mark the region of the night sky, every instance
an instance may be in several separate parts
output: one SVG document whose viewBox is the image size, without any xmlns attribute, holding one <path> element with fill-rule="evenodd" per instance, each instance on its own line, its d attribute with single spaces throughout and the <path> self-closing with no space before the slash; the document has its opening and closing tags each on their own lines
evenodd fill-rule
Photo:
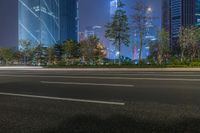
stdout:
<svg viewBox="0 0 200 133">
<path fill-rule="evenodd" d="M 17 4 L 17 0 L 0 0 L 0 47 L 16 47 L 18 35 L 18 21 Z"/>
<path fill-rule="evenodd" d="M 88 26 L 100 25 L 104 26 L 109 20 L 109 1 L 111 0 L 80 0 L 80 14 L 81 30 L 83 30 Z M 148 5 L 152 7 L 154 12 L 154 16 L 159 17 L 160 17 L 161 8 L 160 3 L 161 5 L 161 0 L 145 0 L 148 4 Z M 126 2 L 126 6 L 128 11 L 128 15 L 130 18 L 132 10 L 130 9 L 133 7 L 134 3 L 135 0 L 124 0 L 122 1 Z M 160 25 L 160 19 L 158 19 L 156 23 L 156 24 Z"/>
<path fill-rule="evenodd" d="M 1 0 L 0 3 L 0 47 L 12 47 L 16 46 L 17 42 L 17 34 L 18 30 L 17 25 L 17 0 Z M 91 26 L 98 25 L 104 27 L 104 26 L 109 20 L 109 0 L 80 0 L 80 30 L 83 31 L 87 26 Z M 146 0 L 151 7 L 152 7 L 154 12 L 154 16 L 160 17 L 160 1 L 162 0 Z M 125 0 L 127 5 L 128 5 L 127 8 L 129 9 L 133 6 L 134 2 L 134 0 Z M 160 19 L 159 19 L 155 21 L 156 25 L 160 26 Z M 130 16 L 132 10 L 128 10 Z M 102 34 L 103 34 L 104 29 L 101 30 Z"/>
</svg>

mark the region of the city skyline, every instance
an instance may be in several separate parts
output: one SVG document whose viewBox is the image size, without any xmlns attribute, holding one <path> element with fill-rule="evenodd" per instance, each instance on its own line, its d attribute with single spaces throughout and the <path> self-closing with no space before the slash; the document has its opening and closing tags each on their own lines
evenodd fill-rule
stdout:
<svg viewBox="0 0 200 133">
<path fill-rule="evenodd" d="M 19 40 L 27 40 L 31 41 L 32 45 L 40 44 L 40 43 L 46 46 L 51 44 L 55 44 L 59 41 L 60 37 L 60 33 L 59 28 L 60 30 L 60 24 L 59 3 L 56 2 L 58 1 L 48 1 L 48 3 L 45 2 L 40 0 L 39 1 L 35 1 L 19 0 L 18 19 L 18 25 L 19 23 L 18 30 Z"/>
<path fill-rule="evenodd" d="M 85 12 L 80 12 L 80 19 L 81 25 L 80 29 L 83 33 L 87 28 L 88 27 L 92 27 L 96 25 L 103 27 L 98 31 L 100 32 L 101 40 L 106 46 L 106 47 L 110 49 L 110 54 L 109 52 L 108 57 L 114 58 L 117 51 L 114 52 L 114 48 L 115 49 L 111 43 L 104 37 L 105 30 L 105 26 L 111 19 L 111 13 L 110 4 L 111 0 L 106 0 L 102 1 L 96 0 L 90 1 L 92 0 L 86 0 L 82 1 L 80 0 L 80 6 L 81 4 L 80 10 Z M 150 7 L 152 10 L 152 15 L 155 19 L 152 21 L 154 25 L 155 26 L 159 29 L 161 29 L 161 1 L 159 0 L 145 0 L 146 3 L 148 7 Z M 133 29 L 131 28 L 130 33 L 131 34 L 132 34 L 130 45 L 129 47 L 122 46 L 122 55 L 129 58 L 133 58 L 134 56 L 134 51 L 135 45 L 134 41 L 136 41 L 133 37 Z M 132 19 L 133 12 L 133 8 L 135 0 L 123 0 L 123 1 L 125 4 L 125 9 L 129 18 L 130 25 L 129 26 L 131 27 Z M 95 5 L 88 9 L 87 3 L 89 3 L 89 1 L 91 5 Z M 88 20 L 90 20 L 89 24 L 88 21 Z M 98 12 L 93 12 L 96 11 Z M 94 18 L 96 19 L 91 19 Z"/>
<path fill-rule="evenodd" d="M 200 0 L 189 0 L 191 1 L 185 0 L 163 0 L 162 7 L 163 8 L 162 13 L 162 26 L 165 30 L 169 32 L 170 38 L 170 44 L 172 49 L 176 54 L 179 50 L 180 52 L 180 46 L 176 44 L 178 44 L 178 40 L 181 27 L 187 27 L 196 26 L 200 26 Z"/>
<path fill-rule="evenodd" d="M 90 26 L 99 25 L 103 27 L 101 33 L 105 32 L 104 31 L 104 26 L 109 20 L 109 0 L 102 1 L 96 0 L 93 1 L 89 0 L 85 0 L 84 2 L 80 0 L 80 31 L 81 31 L 86 28 L 84 27 Z M 6 15 L 6 18 L 4 18 L 5 21 L 0 23 L 2 25 L 6 25 L 1 27 L 0 36 L 1 34 L 0 46 L 5 47 L 16 47 L 17 39 L 17 30 L 16 32 L 17 26 L 14 24 L 18 22 L 16 20 L 17 12 L 16 14 L 17 10 L 16 4 L 18 3 L 16 1 L 18 0 L 4 0 L 0 2 L 4 3 L 3 4 L 1 4 L 2 8 L 0 8 L 2 11 L 0 15 L 3 16 L 4 16 L 5 12 L 10 15 Z M 88 3 L 95 6 L 91 6 L 90 10 L 86 9 Z M 11 23 L 12 21 L 12 24 L 8 24 L 11 26 L 5 26 L 9 23 Z M 126 5 L 131 5 L 133 1 L 131 2 Z M 8 10 L 11 6 L 12 10 L 13 11 Z M 12 36 L 12 38 L 9 37 L 8 34 Z M 8 28 L 11 27 L 15 27 L 11 29 Z M 152 2 L 155 4 L 157 2 Z M 94 12 L 90 12 L 93 10 L 94 10 Z M 160 25 L 160 23 L 156 23 L 159 25 Z M 105 36 L 103 35 L 101 34 L 101 36 Z M 4 9 L 3 7 L 4 5 Z M 4 10 L 4 14 L 3 12 Z"/>
<path fill-rule="evenodd" d="M 196 133 L 200 132 L 200 0 L 0 0 L 0 119 L 0 133 L 121 133 Z"/>
<path fill-rule="evenodd" d="M 45 47 L 49 47 L 62 42 L 68 39 L 78 40 L 77 39 L 77 27 L 78 22 L 77 17 L 77 4 L 76 0 L 72 0 L 64 1 L 66 0 L 45 1 L 41 0 L 37 1 L 25 0 L 19 0 L 18 5 L 19 5 L 18 12 L 18 25 L 19 23 L 18 30 L 18 40 L 23 42 L 23 40 L 27 40 L 31 42 L 32 46 L 33 47 L 39 44 L 45 45 L 43 46 Z M 23 44 L 18 44 L 21 45 Z"/>
</svg>

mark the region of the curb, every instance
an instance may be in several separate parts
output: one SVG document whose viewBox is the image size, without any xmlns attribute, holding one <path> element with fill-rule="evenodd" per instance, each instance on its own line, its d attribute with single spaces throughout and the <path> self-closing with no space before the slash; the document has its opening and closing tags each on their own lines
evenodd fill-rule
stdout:
<svg viewBox="0 0 200 133">
<path fill-rule="evenodd" d="M 45 68 L 41 67 L 27 66 L 10 66 L 6 67 L 7 66 L 3 67 L 0 67 L 0 70 L 26 70 L 35 71 L 33 70 L 42 71 L 84 71 L 88 72 L 97 71 L 113 72 L 122 71 L 127 72 L 125 71 L 130 72 L 200 72 L 200 68 Z"/>
</svg>

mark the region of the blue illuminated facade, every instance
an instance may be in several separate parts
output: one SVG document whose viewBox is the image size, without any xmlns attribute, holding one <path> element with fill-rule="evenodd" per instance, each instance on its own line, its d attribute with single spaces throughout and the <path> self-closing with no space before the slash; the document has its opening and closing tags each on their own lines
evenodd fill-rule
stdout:
<svg viewBox="0 0 200 133">
<path fill-rule="evenodd" d="M 77 13 L 78 7 L 78 1 L 76 0 L 60 0 L 60 41 L 62 42 L 68 40 L 66 39 L 70 39 L 77 40 L 78 36 L 78 29 L 79 27 L 78 20 L 79 22 L 78 17 L 78 11 Z"/>
<path fill-rule="evenodd" d="M 196 6 L 195 13 L 196 25 L 199 26 L 200 26 L 200 0 L 196 0 Z"/>
<path fill-rule="evenodd" d="M 170 16 L 171 16 L 170 12 L 169 8 L 170 10 L 170 2 L 172 1 L 168 0 L 163 0 L 162 3 L 162 20 L 161 18 L 162 24 L 162 28 L 166 31 L 170 33 Z"/>
<path fill-rule="evenodd" d="M 171 18 L 170 17 L 171 25 L 171 29 L 172 37 L 177 37 L 180 29 L 180 27 L 195 26 L 200 26 L 200 0 L 171 0 L 170 8 Z"/>
<path fill-rule="evenodd" d="M 110 16 L 112 16 L 116 13 L 115 12 L 118 8 L 118 0 L 111 0 L 110 3 Z"/>
<path fill-rule="evenodd" d="M 182 3 L 181 1 L 183 0 L 171 0 L 171 33 L 172 35 L 170 36 L 175 37 L 177 37 L 179 32 L 179 30 L 182 25 L 181 21 L 182 17 Z"/>
<path fill-rule="evenodd" d="M 110 21 L 112 21 L 113 16 L 114 16 L 116 11 L 118 8 L 118 0 L 110 0 L 109 3 L 110 1 L 109 5 L 110 7 L 109 6 L 110 9 L 110 13 L 109 11 L 110 15 Z M 110 41 L 109 43 L 108 50 L 108 58 L 113 59 L 114 59 L 118 58 L 116 54 L 117 52 L 115 46 L 113 46 L 113 42 Z"/>
<path fill-rule="evenodd" d="M 44 46 L 48 47 L 66 40 L 68 39 L 72 39 L 77 40 L 77 22 L 76 18 L 77 14 L 77 1 L 75 0 L 18 0 L 18 14 L 19 18 L 18 22 L 19 26 L 18 25 L 19 35 L 19 40 L 27 40 L 31 41 L 33 45 L 39 44 L 43 44 Z"/>
<path fill-rule="evenodd" d="M 200 26 L 200 0 L 170 0 L 169 4 L 170 4 L 169 8 L 170 12 L 170 21 L 169 19 L 170 25 L 170 35 L 172 47 L 176 52 L 177 47 L 178 49 L 177 43 L 179 31 L 181 27 L 199 26 Z M 166 28 L 165 26 L 164 28 Z"/>
<path fill-rule="evenodd" d="M 162 10 L 163 8 L 162 17 L 162 24 L 163 28 L 170 32 L 171 32 L 171 37 L 177 37 L 180 29 L 180 27 L 195 26 L 200 26 L 200 0 L 163 0 L 163 5 Z"/>
</svg>

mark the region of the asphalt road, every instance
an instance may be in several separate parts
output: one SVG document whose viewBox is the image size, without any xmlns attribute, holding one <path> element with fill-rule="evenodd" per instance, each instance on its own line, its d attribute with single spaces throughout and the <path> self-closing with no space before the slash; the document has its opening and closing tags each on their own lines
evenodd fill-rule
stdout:
<svg viewBox="0 0 200 133">
<path fill-rule="evenodd" d="M 0 70 L 0 132 L 75 132 L 131 132 L 187 132 L 200 131 L 200 72 L 154 72 L 108 71 L 74 71 L 20 70 Z"/>
</svg>

